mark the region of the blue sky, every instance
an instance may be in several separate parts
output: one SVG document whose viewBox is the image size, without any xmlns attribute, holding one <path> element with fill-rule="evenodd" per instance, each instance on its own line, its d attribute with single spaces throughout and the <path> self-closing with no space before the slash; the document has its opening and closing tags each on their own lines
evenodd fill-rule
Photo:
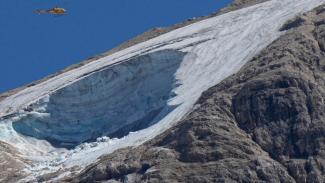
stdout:
<svg viewBox="0 0 325 183">
<path fill-rule="evenodd" d="M 28 83 L 41 78 L 64 68 L 72 64 L 77 63 L 90 57 L 106 51 L 131 38 L 151 28 L 156 27 L 168 26 L 196 16 L 207 15 L 228 4 L 232 1 L 230 0 L 0 0 L 0 93 Z M 48 9 L 57 5 L 66 8 L 70 13 L 65 16 L 39 15 L 32 13 L 36 9 Z"/>
</svg>

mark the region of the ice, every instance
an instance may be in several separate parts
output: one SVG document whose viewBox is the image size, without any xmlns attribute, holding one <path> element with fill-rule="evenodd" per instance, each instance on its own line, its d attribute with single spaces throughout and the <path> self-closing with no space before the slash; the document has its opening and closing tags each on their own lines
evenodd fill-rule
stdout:
<svg viewBox="0 0 325 183">
<path fill-rule="evenodd" d="M 95 161 L 101 155 L 110 153 L 117 149 L 129 146 L 135 147 L 153 138 L 172 126 L 189 112 L 202 92 L 239 70 L 243 65 L 264 48 L 284 33 L 279 31 L 280 27 L 288 20 L 301 13 L 308 11 L 325 2 L 325 0 L 272 0 L 267 2 L 201 21 L 196 23 L 173 31 L 153 39 L 136 45 L 83 66 L 61 74 L 44 82 L 25 89 L 11 96 L 0 102 L 0 116 L 3 116 L 0 126 L 0 139 L 16 147 L 26 157 L 31 159 L 36 163 L 28 170 L 35 172 L 32 176 L 74 166 L 84 167 Z M 80 101 L 93 103 L 107 93 L 98 91 L 95 97 L 82 97 L 93 93 L 88 91 L 84 96 L 80 89 L 98 86 L 95 81 L 111 81 L 113 80 L 102 80 L 105 69 L 123 64 L 132 70 L 138 68 L 133 65 L 144 64 L 139 58 L 158 53 L 164 53 L 168 58 L 176 52 L 186 53 L 180 57 L 171 57 L 170 63 L 174 66 L 167 75 L 157 75 L 151 72 L 153 67 L 143 68 L 146 73 L 151 73 L 144 88 L 161 93 L 153 96 L 158 96 L 153 103 L 147 104 L 141 102 L 143 98 L 135 98 L 140 109 L 132 108 L 130 115 L 126 112 L 122 114 L 125 119 L 115 124 L 115 120 L 108 122 L 113 126 L 117 124 L 129 124 L 147 115 L 150 109 L 161 109 L 154 119 L 150 119 L 151 126 L 120 138 L 104 138 L 81 144 L 70 150 L 53 148 L 47 141 L 39 139 L 47 139 L 42 132 L 45 128 L 32 126 L 36 123 L 32 120 L 19 131 L 24 134 L 24 128 L 39 130 L 28 135 L 39 137 L 37 139 L 22 135 L 15 130 L 12 124 L 16 122 L 24 123 L 26 118 L 41 119 L 36 125 L 44 125 L 44 121 L 49 124 L 53 122 L 62 126 L 54 130 L 55 124 L 45 133 L 56 134 L 56 140 L 71 140 L 75 143 L 79 143 L 74 135 L 69 134 L 69 130 L 65 130 L 65 135 L 60 139 L 59 131 L 63 129 L 73 129 L 72 121 L 80 117 L 81 113 L 87 111 L 81 106 L 71 109 L 65 104 Z M 118 81 L 116 85 L 104 84 L 103 91 L 114 92 L 113 96 L 118 98 L 123 103 L 133 103 L 129 97 L 123 97 L 123 90 L 118 88 L 121 84 L 128 89 L 128 84 L 123 83 L 125 75 L 121 73 L 114 81 Z M 83 126 L 87 129 L 77 128 L 82 131 L 81 137 L 90 137 L 87 131 L 92 126 L 93 120 L 87 120 Z M 171 82 L 163 86 L 171 86 L 171 88 L 161 88 L 160 92 L 157 83 L 167 76 Z M 72 119 L 71 121 L 51 120 L 57 117 L 55 112 L 59 112 L 61 119 Z M 150 61 L 156 63 L 155 69 L 160 67 L 159 56 Z M 141 78 L 136 78 L 139 82 L 134 82 L 135 86 L 141 82 Z M 115 116 L 104 113 L 103 117 Z M 60 99 L 69 101 L 59 103 Z M 133 93 L 125 96 L 137 96 Z M 109 108 L 104 109 L 108 111 L 113 111 Z M 142 95 L 148 96 L 149 92 Z M 119 119 L 117 114 L 114 119 Z M 64 114 L 64 110 L 70 111 Z M 96 129 L 101 127 L 95 125 Z M 109 128 L 104 128 L 109 132 Z M 103 134 L 98 134 L 95 138 Z"/>
<path fill-rule="evenodd" d="M 43 103 L 43 107 L 30 106 L 27 114 L 14 122 L 13 127 L 16 131 L 22 134 L 38 138 L 47 140 L 57 147 L 67 147 L 71 148 L 83 142 L 94 140 L 99 136 L 108 135 L 111 137 L 122 137 L 128 134 L 129 131 L 136 131 L 148 126 L 155 118 L 167 105 L 167 101 L 171 94 L 175 84 L 174 75 L 184 57 L 185 53 L 179 51 L 169 50 L 164 50 L 137 57 L 125 62 L 105 68 L 85 78 L 52 93 L 47 101 Z"/>
</svg>

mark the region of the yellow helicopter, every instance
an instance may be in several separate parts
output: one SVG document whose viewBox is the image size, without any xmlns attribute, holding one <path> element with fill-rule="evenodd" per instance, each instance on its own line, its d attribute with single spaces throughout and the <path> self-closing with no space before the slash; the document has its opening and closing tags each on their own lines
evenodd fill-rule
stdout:
<svg viewBox="0 0 325 183">
<path fill-rule="evenodd" d="M 54 8 L 46 10 L 42 9 L 38 9 L 34 11 L 35 13 L 40 14 L 46 14 L 61 15 L 65 15 L 67 14 L 67 10 L 63 8 L 58 7 L 54 7 Z"/>
</svg>

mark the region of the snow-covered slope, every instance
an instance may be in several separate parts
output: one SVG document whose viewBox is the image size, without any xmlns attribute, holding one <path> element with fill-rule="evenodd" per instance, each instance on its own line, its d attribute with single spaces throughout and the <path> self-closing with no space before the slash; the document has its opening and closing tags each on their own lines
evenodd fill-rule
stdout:
<svg viewBox="0 0 325 183">
<path fill-rule="evenodd" d="M 126 49 L 76 69 L 66 72 L 37 85 L 25 89 L 11 96 L 0 102 L 1 129 L 0 140 L 13 145 L 26 157 L 36 162 L 27 171 L 34 170 L 33 173 L 52 171 L 49 167 L 55 169 L 71 167 L 77 165 L 84 166 L 94 161 L 101 155 L 109 153 L 119 148 L 138 145 L 154 137 L 169 128 L 190 111 L 201 93 L 237 71 L 245 63 L 282 34 L 279 30 L 284 23 L 298 14 L 305 12 L 325 2 L 325 0 L 272 0 L 267 2 L 212 18 L 181 28 L 145 42 Z M 119 139 L 99 138 L 103 136 L 123 137 Z M 70 146 L 71 150 L 61 148 Z M 87 143 L 84 141 L 97 141 Z"/>
</svg>

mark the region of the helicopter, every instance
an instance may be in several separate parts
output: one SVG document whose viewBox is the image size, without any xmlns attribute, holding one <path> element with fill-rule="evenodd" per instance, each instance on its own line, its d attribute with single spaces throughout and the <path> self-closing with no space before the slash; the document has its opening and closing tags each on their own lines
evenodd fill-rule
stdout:
<svg viewBox="0 0 325 183">
<path fill-rule="evenodd" d="M 56 7 L 46 10 L 42 9 L 38 9 L 34 11 L 35 13 L 40 14 L 46 14 L 61 15 L 65 15 L 67 14 L 67 10 L 63 8 L 59 7 L 56 6 Z"/>
</svg>

